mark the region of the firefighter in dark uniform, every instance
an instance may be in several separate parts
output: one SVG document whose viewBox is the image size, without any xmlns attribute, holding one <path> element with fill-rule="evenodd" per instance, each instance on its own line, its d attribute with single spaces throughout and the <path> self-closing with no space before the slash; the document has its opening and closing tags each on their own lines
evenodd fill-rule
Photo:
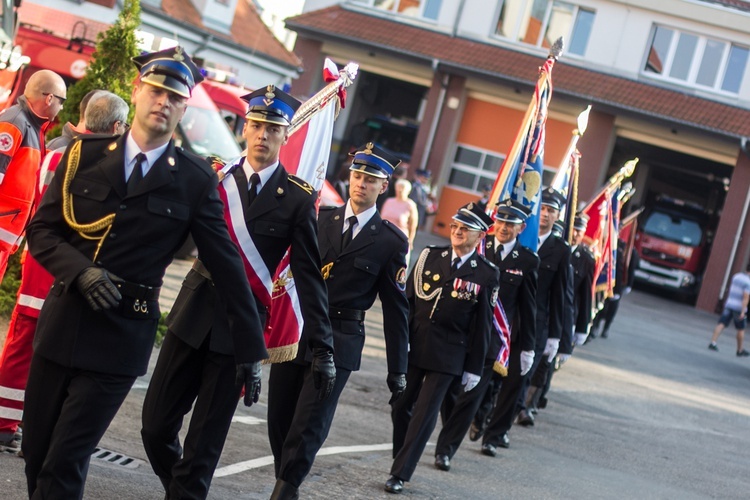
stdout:
<svg viewBox="0 0 750 500">
<path fill-rule="evenodd" d="M 539 241 L 538 255 L 540 259 L 537 294 L 537 333 L 534 363 L 518 401 L 518 423 L 523 426 L 534 426 L 533 414 L 526 411 L 526 399 L 531 379 L 540 364 L 549 365 L 556 356 L 564 329 L 566 314 L 570 314 L 569 305 L 573 303 L 568 299 L 572 274 L 570 266 L 571 253 L 569 244 L 553 231 L 554 222 L 558 220 L 560 212 L 565 204 L 565 197 L 553 188 L 549 187 L 543 190 L 540 210 Z"/>
<path fill-rule="evenodd" d="M 370 143 L 355 152 L 350 171 L 348 203 L 341 207 L 321 207 L 318 221 L 318 240 L 328 292 L 329 310 L 334 338 L 336 382 L 330 397 L 320 402 L 314 390 L 309 370 L 305 370 L 297 384 L 284 394 L 296 404 L 293 421 L 284 441 L 274 499 L 296 498 L 297 490 L 310 470 L 316 454 L 327 437 L 340 395 L 352 371 L 359 370 L 365 339 L 364 321 L 365 313 L 379 296 L 382 303 L 388 370 L 387 383 L 392 393 L 392 400 L 396 400 L 405 388 L 408 351 L 408 303 L 405 295 L 407 239 L 405 234 L 390 222 L 382 220 L 376 208 L 377 197 L 387 189 L 389 177 L 400 161 L 393 156 Z M 303 345 L 298 355 L 298 362 L 304 362 L 306 353 Z"/>
<path fill-rule="evenodd" d="M 572 277 L 570 294 L 572 297 L 570 309 L 561 340 L 558 355 L 559 362 L 564 363 L 572 355 L 573 347 L 583 345 L 587 338 L 590 330 L 592 319 L 593 283 L 595 267 L 595 257 L 589 248 L 582 242 L 584 237 L 589 218 L 586 214 L 579 214 L 575 217 L 572 235 L 571 260 Z M 543 363 L 537 370 L 531 384 L 527 398 L 527 409 L 535 414 L 538 408 L 545 408 L 547 403 L 546 395 L 549 390 L 554 371 L 553 366 L 546 370 L 542 369 Z"/>
<path fill-rule="evenodd" d="M 212 283 L 214 275 L 206 270 L 202 253 L 186 277 L 169 318 L 169 328 L 144 401 L 142 437 L 150 463 L 170 496 L 177 498 L 206 498 L 240 394 L 239 387 L 231 382 L 231 366 L 237 351 L 229 334 L 230 324 Z M 232 231 L 244 258 L 260 275 L 262 267 L 272 276 L 291 244 L 291 269 L 295 276 L 305 321 L 303 336 L 316 354 L 323 356 L 324 388 L 333 383 L 332 343 L 325 286 L 321 275 L 316 232 L 315 209 L 316 194 L 308 183 L 288 174 L 278 159 L 280 149 L 287 139 L 287 128 L 300 102 L 282 91 L 269 85 L 243 97 L 250 104 L 243 131 L 248 143 L 247 154 L 224 166 L 222 173 L 226 174 L 219 188 L 225 194 L 235 186 L 238 197 L 226 197 L 227 210 L 239 216 L 230 218 Z M 183 451 L 178 437 L 184 417 L 192 408 L 193 412 Z M 266 325 L 267 310 L 256 295 L 261 324 Z M 257 253 L 247 250 L 251 245 L 246 240 L 240 245 L 239 231 L 246 231 Z M 257 401 L 258 394 L 245 392 L 245 405 Z M 321 374 L 321 364 L 315 364 L 314 373 Z M 269 392 L 282 390 L 270 383 Z M 250 278 L 243 269 L 242 275 L 247 283 Z M 269 430 L 274 425 L 273 417 L 269 417 Z M 257 181 L 247 181 L 255 175 Z"/>
<path fill-rule="evenodd" d="M 141 73 L 132 94 L 136 114 L 130 132 L 120 137 L 83 135 L 70 144 L 27 232 L 30 252 L 56 279 L 41 310 L 25 399 L 23 451 L 30 498 L 81 498 L 90 457 L 136 378 L 146 373 L 160 314 L 157 298 L 164 273 L 176 252 L 191 232 L 208 268 L 214 272 L 215 284 L 232 320 L 232 334 L 237 354 L 232 373 L 253 367 L 266 356 L 261 326 L 250 288 L 244 278 L 241 258 L 223 220 L 223 206 L 216 189 L 217 178 L 207 162 L 176 147 L 170 137 L 184 113 L 192 88 L 202 79 L 199 70 L 179 47 L 134 59 Z M 252 375 L 242 381 L 247 391 L 259 389 L 260 376 Z"/>
<path fill-rule="evenodd" d="M 518 202 L 508 199 L 498 204 L 495 216 L 494 236 L 488 235 L 485 244 L 485 257 L 496 265 L 500 272 L 499 299 L 511 328 L 511 341 L 508 374 L 502 378 L 493 368 L 501 347 L 499 335 L 492 333 L 490 348 L 487 354 L 481 380 L 475 390 L 460 393 L 439 436 L 435 452 L 435 465 L 439 470 L 450 470 L 450 462 L 473 421 L 484 427 L 486 416 L 492 408 L 492 402 L 500 386 L 504 392 L 515 392 L 516 396 L 509 396 L 507 400 L 515 402 L 523 377 L 531 367 L 535 342 L 536 314 L 535 300 L 539 260 L 535 253 L 518 242 L 517 236 L 523 231 L 530 209 Z M 489 408 L 475 419 L 478 409 L 486 397 L 489 401 Z M 474 435 L 482 433 L 475 429 Z"/>
<path fill-rule="evenodd" d="M 473 202 L 459 209 L 451 224 L 451 247 L 429 247 L 423 250 L 407 283 L 407 295 L 410 305 L 410 347 L 406 392 L 392 407 L 394 460 L 390 477 L 385 484 L 385 491 L 392 493 L 402 493 L 404 481 L 409 481 L 435 426 L 442 401 L 455 379 L 460 377 L 465 391 L 471 391 L 480 380 L 493 328 L 493 311 L 497 298 L 499 274 L 496 267 L 476 251 L 476 247 L 492 224 L 492 219 Z"/>
</svg>

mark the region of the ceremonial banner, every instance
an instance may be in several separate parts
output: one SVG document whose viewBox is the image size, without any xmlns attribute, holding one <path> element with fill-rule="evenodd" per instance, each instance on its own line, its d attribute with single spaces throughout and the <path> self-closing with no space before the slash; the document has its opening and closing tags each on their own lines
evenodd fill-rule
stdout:
<svg viewBox="0 0 750 500">
<path fill-rule="evenodd" d="M 337 112 L 337 105 L 344 106 L 343 85 L 337 94 L 331 96 L 305 123 L 298 127 L 292 126 L 292 132 L 287 143 L 280 151 L 280 161 L 289 172 L 306 181 L 318 192 L 323 188 L 332 140 L 333 126 Z M 274 274 L 271 306 L 269 310 L 269 320 L 264 333 L 271 363 L 289 361 L 296 356 L 298 343 L 302 333 L 304 322 L 301 312 L 299 298 L 290 266 L 290 255 L 288 250 Z M 325 82 L 335 82 L 341 77 L 334 63 L 326 58 L 324 69 Z"/>
<path fill-rule="evenodd" d="M 532 214 L 527 220 L 525 229 L 519 237 L 520 243 L 536 251 L 538 243 L 539 209 L 542 181 L 543 158 L 547 110 L 552 91 L 551 72 L 555 62 L 562 52 L 562 39 L 560 38 L 552 46 L 547 59 L 540 69 L 533 96 L 511 149 L 500 168 L 492 189 L 487 207 L 487 213 L 494 217 L 496 210 L 495 204 L 509 197 L 531 208 Z M 506 376 L 510 350 L 510 326 L 501 303 L 498 299 L 493 312 L 493 323 L 501 341 L 501 347 L 493 369 L 501 375 Z M 480 252 L 484 254 L 484 241 L 480 247 Z"/>
</svg>

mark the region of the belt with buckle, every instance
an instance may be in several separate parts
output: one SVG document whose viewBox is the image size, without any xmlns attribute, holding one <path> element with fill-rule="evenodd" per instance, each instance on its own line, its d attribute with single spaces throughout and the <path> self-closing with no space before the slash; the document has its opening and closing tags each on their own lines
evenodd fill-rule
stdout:
<svg viewBox="0 0 750 500">
<path fill-rule="evenodd" d="M 120 292 L 123 296 L 133 300 L 133 310 L 144 314 L 148 313 L 147 301 L 157 301 L 159 297 L 161 287 L 153 287 L 125 281 L 115 281 L 115 284 Z"/>
<path fill-rule="evenodd" d="M 329 317 L 332 319 L 349 320 L 360 321 L 364 321 L 365 317 L 365 311 L 361 310 L 348 309 L 332 307 L 329 307 Z"/>
</svg>

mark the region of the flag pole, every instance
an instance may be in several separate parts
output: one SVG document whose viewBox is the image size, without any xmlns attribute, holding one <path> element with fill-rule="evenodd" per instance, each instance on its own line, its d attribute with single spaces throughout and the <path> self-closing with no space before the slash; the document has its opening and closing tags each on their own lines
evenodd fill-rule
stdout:
<svg viewBox="0 0 750 500">
<path fill-rule="evenodd" d="M 637 157 L 631 160 L 628 160 L 622 168 L 612 176 L 609 179 L 606 185 L 601 188 L 590 200 L 582 210 L 586 210 L 604 193 L 619 186 L 623 180 L 631 176 L 632 175 L 639 160 Z"/>
<path fill-rule="evenodd" d="M 302 127 L 306 123 L 332 99 L 339 94 L 341 90 L 346 88 L 352 84 L 357 75 L 359 66 L 356 63 L 350 62 L 339 72 L 339 78 L 331 82 L 318 92 L 303 103 L 294 115 L 287 134 L 291 135 Z"/>
<path fill-rule="evenodd" d="M 563 209 L 560 218 L 564 221 L 565 229 L 565 238 L 569 244 L 572 243 L 573 231 L 573 227 L 576 214 L 576 207 L 578 203 L 578 194 L 579 162 L 580 154 L 577 149 L 577 143 L 580 138 L 586 131 L 591 107 L 589 104 L 586 109 L 580 113 L 577 119 L 577 128 L 572 131 L 572 137 L 561 164 L 556 173 L 550 185 L 556 188 L 563 184 L 566 174 L 570 171 L 571 177 L 568 181 L 567 203 Z"/>
<path fill-rule="evenodd" d="M 501 166 L 499 172 L 504 172 L 507 165 L 511 165 L 516 162 L 521 153 L 521 149 L 536 119 L 539 103 L 540 96 L 543 90 L 549 83 L 551 69 L 562 53 L 563 47 L 563 38 L 561 37 L 555 41 L 551 47 L 545 64 L 539 68 L 539 74 L 534 93 L 527 109 L 516 137 L 509 153 L 506 157 Z M 488 213 L 494 212 L 495 204 L 499 202 L 505 183 L 498 174 L 489 199 L 490 201 L 487 206 Z"/>
</svg>

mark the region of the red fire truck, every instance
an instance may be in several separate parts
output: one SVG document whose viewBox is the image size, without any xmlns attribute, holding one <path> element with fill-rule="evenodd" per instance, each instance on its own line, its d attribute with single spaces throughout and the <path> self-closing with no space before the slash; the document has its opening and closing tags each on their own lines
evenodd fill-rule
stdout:
<svg viewBox="0 0 750 500">
<path fill-rule="evenodd" d="M 709 230 L 710 217 L 701 205 L 665 196 L 659 196 L 651 208 L 644 213 L 636 237 L 635 245 L 641 259 L 635 274 L 636 280 L 668 290 L 676 292 L 686 299 L 694 298 L 698 292 L 712 234 Z"/>
</svg>

